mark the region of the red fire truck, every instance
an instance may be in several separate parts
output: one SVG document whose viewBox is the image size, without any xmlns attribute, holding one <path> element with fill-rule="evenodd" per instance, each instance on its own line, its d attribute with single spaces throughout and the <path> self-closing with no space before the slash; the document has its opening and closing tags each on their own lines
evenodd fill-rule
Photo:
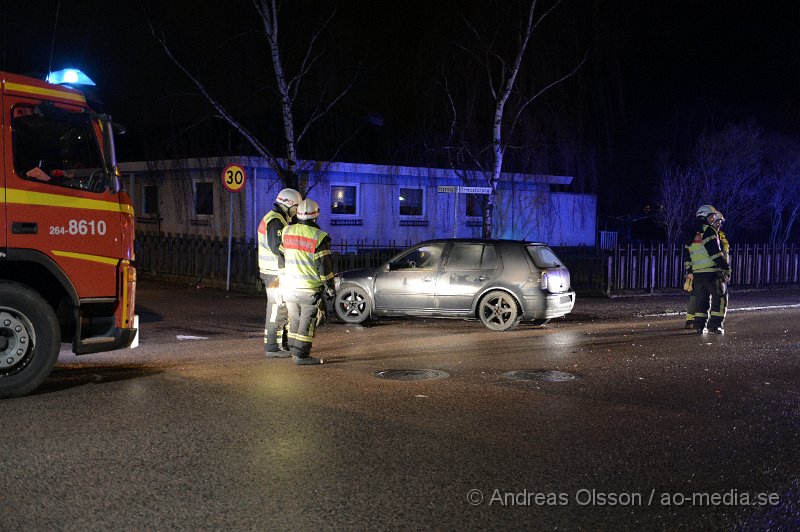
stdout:
<svg viewBox="0 0 800 532">
<path fill-rule="evenodd" d="M 102 352 L 129 346 L 135 337 L 134 314 L 136 271 L 133 265 L 134 213 L 129 195 L 122 190 L 115 158 L 111 117 L 96 111 L 84 92 L 72 87 L 0 71 L 0 150 L 3 158 L 0 167 L 0 398 L 27 394 L 42 383 L 54 367 L 63 341 L 70 344 L 75 354 Z M 72 81 L 80 81 L 76 72 Z"/>
</svg>

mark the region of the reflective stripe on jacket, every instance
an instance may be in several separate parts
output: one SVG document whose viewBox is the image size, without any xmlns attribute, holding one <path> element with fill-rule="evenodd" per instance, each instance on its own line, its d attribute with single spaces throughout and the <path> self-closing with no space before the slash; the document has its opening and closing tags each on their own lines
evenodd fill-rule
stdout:
<svg viewBox="0 0 800 532">
<path fill-rule="evenodd" d="M 282 243 L 285 259 L 285 275 L 283 285 L 286 289 L 318 290 L 333 278 L 333 271 L 322 271 L 318 266 L 318 262 L 325 256 L 330 257 L 330 250 L 327 245 L 324 250 L 319 247 L 328 236 L 327 233 L 314 226 L 299 223 L 290 226 L 283 232 Z"/>
<path fill-rule="evenodd" d="M 693 240 L 688 246 L 691 262 L 691 273 L 717 272 L 723 269 L 716 263 L 723 255 L 719 245 L 719 241 L 717 233 L 712 226 L 704 224 L 702 227 L 702 233 L 698 231 Z"/>
<path fill-rule="evenodd" d="M 270 249 L 269 244 L 268 226 L 271 220 L 278 220 L 282 226 L 276 235 L 279 243 L 282 235 L 283 229 L 289 225 L 283 214 L 275 210 L 271 210 L 263 218 L 258 228 L 258 264 L 260 273 L 268 275 L 276 275 L 281 271 L 280 257 Z"/>
</svg>

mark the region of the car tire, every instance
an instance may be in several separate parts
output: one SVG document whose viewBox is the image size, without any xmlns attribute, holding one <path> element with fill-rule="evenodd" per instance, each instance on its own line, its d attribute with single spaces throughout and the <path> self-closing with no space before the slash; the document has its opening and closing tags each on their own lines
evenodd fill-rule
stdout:
<svg viewBox="0 0 800 532">
<path fill-rule="evenodd" d="M 60 348 L 60 329 L 58 320 L 52 307 L 35 291 L 20 283 L 0 283 L 0 356 L 0 398 L 17 397 L 29 393 L 41 384 L 51 372 L 57 360 Z"/>
<path fill-rule="evenodd" d="M 507 331 L 517 326 L 522 318 L 516 301 L 509 293 L 498 290 L 494 290 L 482 297 L 478 305 L 478 317 L 485 326 L 491 330 L 496 331 Z"/>
<path fill-rule="evenodd" d="M 371 310 L 371 303 L 368 295 L 366 291 L 360 287 L 353 285 L 344 285 L 337 290 L 334 304 L 336 316 L 345 323 L 354 324 L 358 324 L 363 322 L 370 316 Z"/>
</svg>

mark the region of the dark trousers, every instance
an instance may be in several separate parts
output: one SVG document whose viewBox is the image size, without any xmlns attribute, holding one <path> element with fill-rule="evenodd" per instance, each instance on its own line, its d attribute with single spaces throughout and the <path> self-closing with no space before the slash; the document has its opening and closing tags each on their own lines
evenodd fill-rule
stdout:
<svg viewBox="0 0 800 532">
<path fill-rule="evenodd" d="M 266 352 L 278 352 L 281 346 L 287 347 L 288 337 L 287 333 L 288 317 L 288 313 L 287 308 L 283 301 L 282 295 L 280 289 L 277 285 L 276 278 L 272 276 L 269 276 L 273 278 L 264 277 L 266 288 L 267 302 L 264 335 L 264 347 Z"/>
<path fill-rule="evenodd" d="M 313 342 L 316 326 L 317 304 L 321 296 L 321 291 L 297 290 L 283 294 L 288 311 L 289 327 L 289 346 L 292 355 L 303 358 L 309 356 Z"/>
<path fill-rule="evenodd" d="M 696 331 L 706 328 L 722 328 L 727 309 L 728 296 L 716 271 L 706 273 L 694 273 L 693 292 L 696 302 L 694 323 Z"/>
</svg>

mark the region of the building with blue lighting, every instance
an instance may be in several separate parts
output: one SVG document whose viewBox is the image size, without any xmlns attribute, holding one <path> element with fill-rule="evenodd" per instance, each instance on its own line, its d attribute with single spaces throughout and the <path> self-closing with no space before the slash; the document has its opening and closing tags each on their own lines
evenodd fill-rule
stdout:
<svg viewBox="0 0 800 532">
<path fill-rule="evenodd" d="M 330 234 L 334 244 L 363 242 L 371 244 L 408 244 L 432 238 L 481 236 L 485 180 L 481 174 L 447 169 L 363 164 L 301 162 L 301 186 L 320 206 L 319 225 Z M 274 198 L 283 185 L 263 158 L 249 157 L 221 157 L 120 163 L 125 189 L 131 194 L 136 213 L 137 231 L 179 234 L 195 234 L 227 238 L 229 233 L 238 238 L 255 239 L 257 227 L 264 214 L 272 208 Z M 595 246 L 597 199 L 595 195 L 554 191 L 571 183 L 572 177 L 560 176 L 504 173 L 498 187 L 494 220 L 494 237 L 546 242 L 556 246 Z M 231 193 L 222 185 L 222 172 L 230 164 L 237 164 L 245 170 L 247 182 L 240 192 Z"/>
</svg>

